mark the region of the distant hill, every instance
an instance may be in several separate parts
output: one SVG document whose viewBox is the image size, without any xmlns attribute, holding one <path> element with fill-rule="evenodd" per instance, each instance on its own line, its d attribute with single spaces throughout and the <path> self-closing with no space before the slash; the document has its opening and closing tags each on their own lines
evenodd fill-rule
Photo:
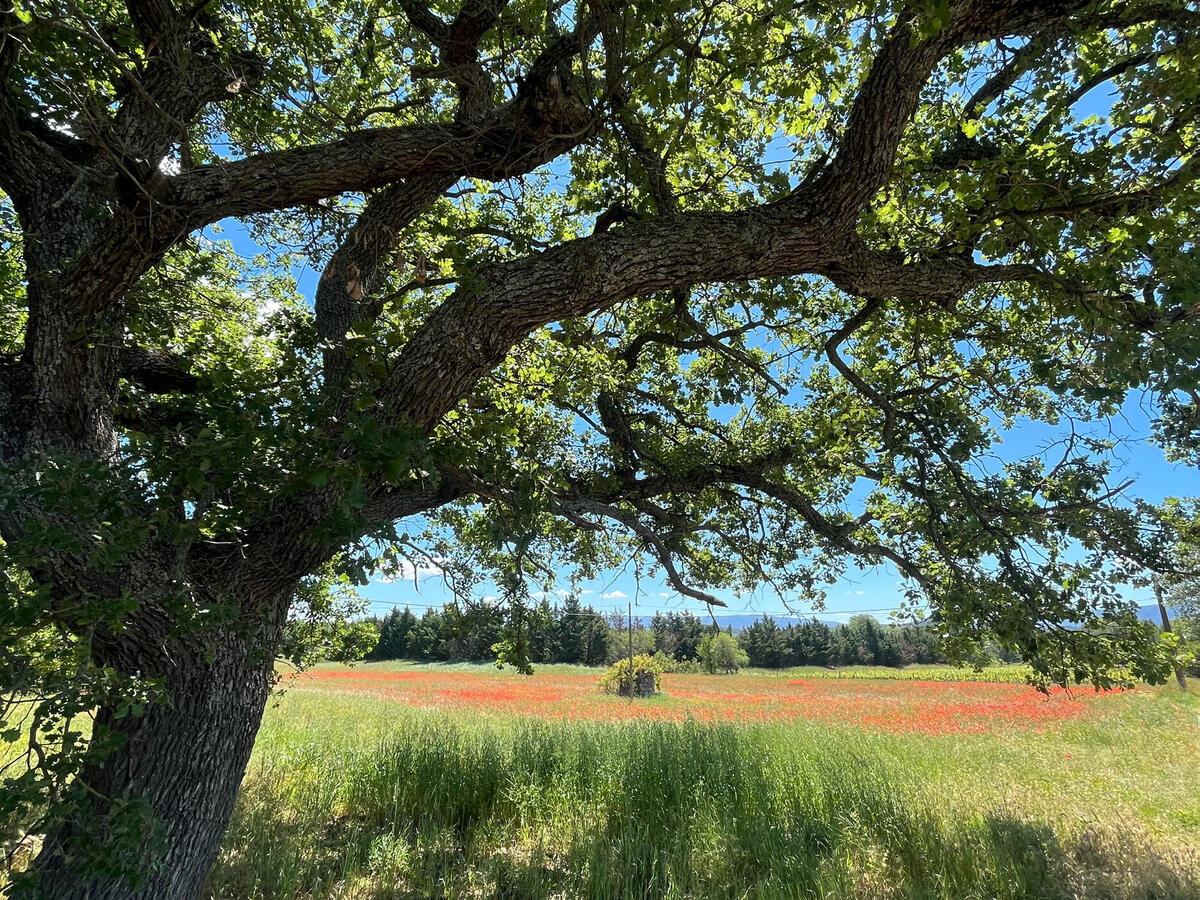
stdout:
<svg viewBox="0 0 1200 900">
<path fill-rule="evenodd" d="M 715 620 L 723 631 L 727 626 L 736 633 L 762 618 L 764 614 L 758 613 L 749 613 L 732 615 L 716 615 Z M 810 620 L 815 616 L 789 616 L 771 615 L 779 627 L 785 627 L 790 624 L 799 624 Z M 650 628 L 651 616 L 635 616 L 635 621 L 639 620 L 645 627 Z M 714 618 L 697 612 L 692 614 L 708 625 Z M 841 624 L 838 620 L 828 619 L 821 619 L 816 617 L 831 627 Z M 886 621 L 886 614 L 875 616 L 881 621 Z"/>
<path fill-rule="evenodd" d="M 740 614 L 738 615 L 716 615 L 716 621 L 723 630 L 728 626 L 735 633 L 763 618 L 762 614 Z M 799 624 L 810 620 L 815 617 L 831 627 L 838 625 L 839 621 L 831 619 L 822 619 L 818 616 L 771 616 L 780 627 L 786 627 L 790 624 Z M 886 619 L 886 613 L 883 617 L 876 616 L 882 621 Z"/>
<path fill-rule="evenodd" d="M 745 613 L 747 614 L 715 615 L 716 622 L 723 630 L 728 626 L 735 634 L 763 617 L 761 613 Z M 844 620 L 823 618 L 819 615 L 811 616 L 786 616 L 772 615 L 779 627 L 785 627 L 790 624 L 799 624 L 815 617 L 831 627 L 842 624 Z M 1157 605 L 1152 604 L 1140 606 L 1137 611 L 1138 619 L 1156 624 L 1160 624 L 1160 617 Z M 888 623 L 889 617 L 887 613 L 872 613 L 874 617 L 882 623 Z M 650 627 L 650 616 L 640 616 L 640 620 L 645 627 Z M 713 621 L 710 617 L 698 613 L 695 615 L 707 623 Z M 1176 611 L 1169 608 L 1168 613 L 1173 621 Z"/>
</svg>

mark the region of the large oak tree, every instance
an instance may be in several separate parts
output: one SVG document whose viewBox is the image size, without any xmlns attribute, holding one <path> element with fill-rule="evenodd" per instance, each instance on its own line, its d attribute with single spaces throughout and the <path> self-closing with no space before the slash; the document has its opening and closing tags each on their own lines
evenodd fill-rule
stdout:
<svg viewBox="0 0 1200 900">
<path fill-rule="evenodd" d="M 520 662 L 526 586 L 565 566 L 584 574 L 635 553 L 684 595 L 716 603 L 715 590 L 771 582 L 788 598 L 813 597 L 849 565 L 895 567 L 953 650 L 987 634 L 1020 651 L 1046 679 L 1105 678 L 1116 663 L 1159 678 L 1165 662 L 1120 597 L 1120 579 L 1136 569 L 1139 523 L 1088 420 L 1116 413 L 1131 389 L 1150 389 L 1161 403 L 1160 441 L 1189 459 L 1196 442 L 1197 185 L 1200 13 L 1178 0 L 929 0 L 868 2 L 531 0 L 3 0 L 0 15 L 0 613 L 12 710 L 31 704 L 21 767 L 7 771 L 3 807 L 14 840 L 25 826 L 46 835 L 27 888 L 55 898 L 195 898 L 214 858 L 261 718 L 290 610 L 330 616 L 316 581 L 370 566 L 372 553 L 429 553 L 464 577 L 490 578 L 514 608 L 507 655 Z M 1041 422 L 1047 445 L 1023 457 L 996 446 L 1008 427 Z M 235 219 L 263 252 L 243 262 L 216 229 Z M 396 533 L 395 522 L 416 516 L 432 526 L 425 541 Z M 305 299 L 293 278 L 309 266 L 322 273 Z M 77 725 L 94 712 L 90 741 Z"/>
</svg>

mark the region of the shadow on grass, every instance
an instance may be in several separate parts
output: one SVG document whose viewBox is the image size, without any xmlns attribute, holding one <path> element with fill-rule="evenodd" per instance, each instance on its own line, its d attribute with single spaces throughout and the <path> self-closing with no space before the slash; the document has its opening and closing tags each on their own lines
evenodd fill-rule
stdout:
<svg viewBox="0 0 1200 900">
<path fill-rule="evenodd" d="M 998 814 L 950 823 L 882 799 L 817 816 L 814 809 L 768 820 L 679 803 L 638 810 L 636 805 L 590 810 L 557 832 L 530 819 L 528 810 L 514 809 L 510 795 L 496 795 L 486 812 L 448 824 L 420 819 L 306 809 L 302 815 L 281 807 L 270 785 L 250 785 L 244 794 L 223 855 L 211 878 L 211 898 L 356 898 L 366 900 L 451 897 L 538 898 L 788 897 L 905 898 L 1023 898 L 1111 900 L 1190 898 L 1200 897 L 1195 861 L 1172 857 L 1125 833 L 1089 830 L 1066 847 L 1048 826 Z"/>
<path fill-rule="evenodd" d="M 422 897 L 575 898 L 894 898 L 1154 900 L 1200 897 L 1200 868 L 1193 856 L 1169 853 L 1121 822 L 1088 828 L 1052 827 L 1007 810 L 952 815 L 933 801 L 911 775 L 913 760 L 890 745 L 858 733 L 660 723 L 603 724 L 415 716 L 379 742 L 346 745 L 335 731 L 282 732 L 260 748 L 259 763 L 248 778 L 209 887 L 212 900 L 381 900 Z"/>
</svg>

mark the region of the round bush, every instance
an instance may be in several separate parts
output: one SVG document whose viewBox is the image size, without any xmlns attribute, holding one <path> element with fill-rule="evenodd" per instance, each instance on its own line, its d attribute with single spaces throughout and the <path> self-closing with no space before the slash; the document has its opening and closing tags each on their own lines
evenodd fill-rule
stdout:
<svg viewBox="0 0 1200 900">
<path fill-rule="evenodd" d="M 633 678 L 630 677 L 630 660 L 626 658 L 615 662 L 600 679 L 601 689 L 608 693 L 615 693 L 626 696 L 649 696 L 660 690 L 660 666 L 654 658 L 647 654 L 640 654 L 633 657 Z"/>
</svg>

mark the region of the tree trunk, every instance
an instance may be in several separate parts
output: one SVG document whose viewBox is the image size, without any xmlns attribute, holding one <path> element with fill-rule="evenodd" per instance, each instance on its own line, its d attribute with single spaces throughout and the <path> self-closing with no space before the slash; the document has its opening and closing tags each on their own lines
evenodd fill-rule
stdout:
<svg viewBox="0 0 1200 900">
<path fill-rule="evenodd" d="M 1163 600 L 1161 588 L 1155 585 L 1154 589 L 1157 603 L 1160 614 L 1162 626 L 1164 633 L 1170 633 L 1172 631 L 1166 607 Z M 1181 666 L 1175 665 L 1175 672 L 1176 678 L 1180 689 L 1183 693 L 1187 691 L 1187 684 L 1184 671 Z"/>
<path fill-rule="evenodd" d="M 198 897 L 218 852 L 254 742 L 273 679 L 271 654 L 260 653 L 240 639 L 225 639 L 212 661 L 193 656 L 170 672 L 166 702 L 151 704 L 140 717 L 117 717 L 112 709 L 102 709 L 97 718 L 97 733 L 103 726 L 126 738 L 123 745 L 86 769 L 80 778 L 90 791 L 83 815 L 49 835 L 33 867 L 39 879 L 38 896 L 58 900 L 187 900 Z M 136 849 L 129 860 L 135 868 L 146 865 L 145 848 L 151 849 L 148 879 L 133 885 L 123 877 L 98 877 L 81 864 L 82 854 L 95 843 L 95 826 L 111 818 L 114 807 L 107 798 L 144 798 L 151 808 L 156 830 L 154 838 Z"/>
</svg>

